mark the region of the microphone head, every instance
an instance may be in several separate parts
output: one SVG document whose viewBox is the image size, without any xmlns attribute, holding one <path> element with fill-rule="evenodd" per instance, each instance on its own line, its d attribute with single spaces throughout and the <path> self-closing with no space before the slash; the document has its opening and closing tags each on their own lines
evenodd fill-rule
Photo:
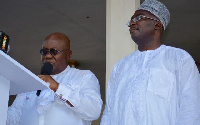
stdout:
<svg viewBox="0 0 200 125">
<path fill-rule="evenodd" d="M 41 75 L 51 75 L 51 74 L 53 70 L 53 65 L 47 62 L 48 63 L 44 63 L 41 69 Z"/>
</svg>

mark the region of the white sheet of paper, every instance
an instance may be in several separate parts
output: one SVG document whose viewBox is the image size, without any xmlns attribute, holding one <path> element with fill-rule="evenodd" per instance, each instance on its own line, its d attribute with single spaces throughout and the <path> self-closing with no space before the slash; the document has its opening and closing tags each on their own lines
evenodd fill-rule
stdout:
<svg viewBox="0 0 200 125">
<path fill-rule="evenodd" d="M 10 90 L 9 94 L 11 95 L 15 95 L 21 93 L 37 90 L 41 90 L 49 87 L 49 84 L 40 79 L 40 78 L 33 73 L 22 65 L 8 55 L 4 53 L 4 52 L 0 50 L 0 75 L 10 81 Z"/>
</svg>

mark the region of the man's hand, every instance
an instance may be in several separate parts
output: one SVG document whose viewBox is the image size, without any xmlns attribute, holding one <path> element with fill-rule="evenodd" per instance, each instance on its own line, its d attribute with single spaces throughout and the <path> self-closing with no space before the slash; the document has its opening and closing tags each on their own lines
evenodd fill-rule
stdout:
<svg viewBox="0 0 200 125">
<path fill-rule="evenodd" d="M 41 79 L 46 82 L 50 84 L 49 88 L 50 86 L 50 90 L 51 89 L 55 92 L 58 88 L 58 83 L 49 75 L 38 75 L 40 79 Z"/>
</svg>

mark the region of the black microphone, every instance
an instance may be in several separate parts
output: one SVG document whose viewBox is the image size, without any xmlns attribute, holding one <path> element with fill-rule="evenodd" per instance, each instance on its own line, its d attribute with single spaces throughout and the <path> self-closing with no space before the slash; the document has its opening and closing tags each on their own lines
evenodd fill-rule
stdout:
<svg viewBox="0 0 200 125">
<path fill-rule="evenodd" d="M 53 70 L 53 65 L 52 64 L 47 62 L 48 63 L 44 63 L 41 69 L 41 70 L 40 74 L 43 75 L 51 75 L 51 74 Z"/>
<path fill-rule="evenodd" d="M 53 65 L 47 62 L 48 63 L 44 63 L 41 69 L 41 70 L 40 74 L 43 75 L 51 75 L 51 74 L 53 70 Z M 42 90 L 37 90 L 37 91 L 36 95 L 39 96 L 41 91 Z"/>
</svg>

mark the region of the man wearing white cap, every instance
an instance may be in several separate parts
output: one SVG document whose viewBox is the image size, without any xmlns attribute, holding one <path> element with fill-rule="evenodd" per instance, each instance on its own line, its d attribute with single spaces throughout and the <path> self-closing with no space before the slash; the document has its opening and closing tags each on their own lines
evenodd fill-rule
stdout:
<svg viewBox="0 0 200 125">
<path fill-rule="evenodd" d="M 106 104 L 100 125 L 200 125 L 200 76 L 194 61 L 192 57 L 185 51 L 181 49 L 164 45 L 162 44 L 161 39 L 164 32 L 170 20 L 170 13 L 164 4 L 156 0 L 145 0 L 135 12 L 128 24 L 130 33 L 133 40 L 138 46 L 138 50 L 123 58 L 116 63 L 107 86 Z"/>
</svg>

